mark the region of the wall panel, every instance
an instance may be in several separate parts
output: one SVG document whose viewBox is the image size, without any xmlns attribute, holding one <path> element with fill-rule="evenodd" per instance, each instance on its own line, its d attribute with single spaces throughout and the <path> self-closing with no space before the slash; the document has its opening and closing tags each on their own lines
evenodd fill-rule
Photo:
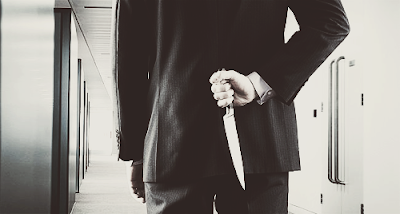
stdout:
<svg viewBox="0 0 400 214">
<path fill-rule="evenodd" d="M 0 85 L 1 89 L 1 131 L 0 190 L 0 213 L 49 213 L 50 209 L 51 185 L 51 161 L 53 98 L 53 67 L 54 33 L 54 17 L 53 13 L 54 1 L 48 0 L 36 0 L 24 1 L 22 5 L 20 0 L 1 0 L 1 81 Z"/>
</svg>

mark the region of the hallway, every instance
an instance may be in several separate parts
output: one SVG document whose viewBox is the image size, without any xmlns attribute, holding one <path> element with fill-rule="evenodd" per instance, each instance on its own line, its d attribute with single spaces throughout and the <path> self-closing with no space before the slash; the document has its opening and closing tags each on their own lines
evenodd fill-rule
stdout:
<svg viewBox="0 0 400 214">
<path fill-rule="evenodd" d="M 76 202 L 72 211 L 72 214 L 95 214 L 102 213 L 113 214 L 111 213 L 120 214 L 128 213 L 133 214 L 146 214 L 146 206 L 135 200 L 130 194 L 128 186 L 125 168 L 125 162 L 121 161 L 117 161 L 117 157 L 98 153 L 92 154 L 91 152 L 90 162 L 89 166 L 81 185 L 80 192 L 76 194 Z"/>
</svg>

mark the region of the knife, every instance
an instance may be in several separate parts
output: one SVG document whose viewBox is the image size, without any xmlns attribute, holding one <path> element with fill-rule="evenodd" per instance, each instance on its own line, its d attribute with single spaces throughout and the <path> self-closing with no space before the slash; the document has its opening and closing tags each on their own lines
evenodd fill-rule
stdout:
<svg viewBox="0 0 400 214">
<path fill-rule="evenodd" d="M 226 107 L 226 113 L 223 117 L 225 130 L 227 139 L 228 141 L 228 145 L 233 163 L 238 179 L 243 189 L 245 190 L 245 185 L 244 172 L 243 161 L 240 147 L 239 140 L 237 132 L 235 119 L 234 116 L 234 112 L 233 103 L 230 104 L 230 105 Z"/>
</svg>

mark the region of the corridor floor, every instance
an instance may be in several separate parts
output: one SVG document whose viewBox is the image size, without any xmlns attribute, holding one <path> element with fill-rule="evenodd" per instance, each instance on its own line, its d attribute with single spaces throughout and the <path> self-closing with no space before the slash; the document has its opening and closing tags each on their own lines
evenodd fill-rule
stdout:
<svg viewBox="0 0 400 214">
<path fill-rule="evenodd" d="M 71 213 L 74 214 L 97 214 L 101 213 L 114 214 L 146 214 L 146 209 L 145 205 L 136 200 L 129 191 L 129 186 L 126 174 L 125 166 L 125 162 L 121 161 L 117 161 L 117 157 L 112 155 L 96 154 L 91 154 L 89 167 L 81 184 L 79 193 L 76 194 L 76 202 Z"/>
</svg>

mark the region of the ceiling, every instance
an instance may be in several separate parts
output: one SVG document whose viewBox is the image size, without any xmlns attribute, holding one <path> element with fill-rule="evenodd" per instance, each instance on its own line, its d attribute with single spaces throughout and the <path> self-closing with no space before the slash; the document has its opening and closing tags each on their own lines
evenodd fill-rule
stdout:
<svg viewBox="0 0 400 214">
<path fill-rule="evenodd" d="M 113 18 L 112 14 L 112 10 L 115 0 L 55 0 L 55 8 L 71 8 L 76 18 L 76 26 L 78 35 L 79 47 L 79 56 L 82 60 L 82 64 L 83 70 L 87 84 L 92 108 L 111 108 L 111 100 L 110 98 L 112 86 L 111 82 L 112 78 L 111 49 L 111 35 Z"/>
</svg>

